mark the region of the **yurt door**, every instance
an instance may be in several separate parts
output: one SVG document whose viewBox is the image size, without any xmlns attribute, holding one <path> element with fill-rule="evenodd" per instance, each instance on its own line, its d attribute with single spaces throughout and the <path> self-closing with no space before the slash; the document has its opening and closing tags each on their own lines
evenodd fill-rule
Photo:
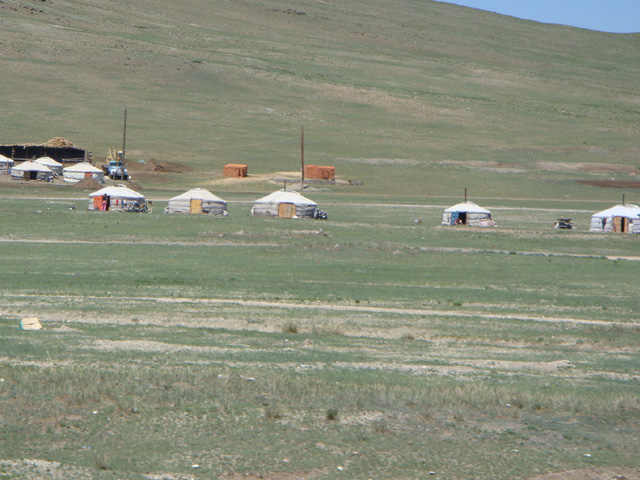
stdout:
<svg viewBox="0 0 640 480">
<path fill-rule="evenodd" d="M 296 214 L 296 208 L 294 204 L 290 203 L 283 203 L 279 204 L 278 212 L 278 216 L 281 218 L 293 218 Z"/>
<path fill-rule="evenodd" d="M 614 217 L 613 220 L 613 232 L 623 233 L 627 231 L 627 223 L 628 219 L 624 217 Z"/>
<path fill-rule="evenodd" d="M 101 211 L 102 209 L 103 197 L 101 196 L 95 196 L 94 198 L 93 196 L 94 209 L 98 211 Z"/>
<path fill-rule="evenodd" d="M 203 210 L 202 207 L 202 199 L 191 199 L 190 204 L 190 213 L 193 214 L 201 214 Z"/>
</svg>

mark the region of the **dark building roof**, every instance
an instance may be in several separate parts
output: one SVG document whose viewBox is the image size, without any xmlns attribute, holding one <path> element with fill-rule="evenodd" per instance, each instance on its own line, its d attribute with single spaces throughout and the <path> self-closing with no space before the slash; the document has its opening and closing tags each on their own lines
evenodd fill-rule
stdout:
<svg viewBox="0 0 640 480">
<path fill-rule="evenodd" d="M 65 145 L 61 146 L 48 144 L 39 145 L 29 144 L 13 144 L 15 145 L 6 144 L 0 145 L 0 154 L 18 161 L 33 160 L 44 156 L 49 157 L 61 163 L 76 163 L 88 160 L 89 154 L 87 150 L 70 145 Z"/>
</svg>

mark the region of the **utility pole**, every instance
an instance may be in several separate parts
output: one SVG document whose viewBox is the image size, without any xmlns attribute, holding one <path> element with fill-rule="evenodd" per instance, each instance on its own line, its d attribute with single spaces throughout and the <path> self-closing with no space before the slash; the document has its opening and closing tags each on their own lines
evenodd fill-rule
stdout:
<svg viewBox="0 0 640 480">
<path fill-rule="evenodd" d="M 124 182 L 125 170 L 126 147 L 126 138 L 127 116 L 127 109 L 125 109 L 124 112 L 123 138 L 122 152 L 121 163 L 122 163 L 121 168 L 121 178 Z"/>
<path fill-rule="evenodd" d="M 304 129 L 302 125 L 301 126 L 301 190 L 305 189 L 304 188 L 305 173 L 304 172 Z"/>
</svg>

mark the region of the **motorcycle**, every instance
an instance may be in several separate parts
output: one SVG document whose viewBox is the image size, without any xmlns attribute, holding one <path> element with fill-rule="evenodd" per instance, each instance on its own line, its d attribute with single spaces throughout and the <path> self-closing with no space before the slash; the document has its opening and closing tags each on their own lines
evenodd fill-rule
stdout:
<svg viewBox="0 0 640 480">
<path fill-rule="evenodd" d="M 125 212 L 145 213 L 149 210 L 146 204 L 140 205 L 137 201 L 129 204 L 125 206 Z"/>
<path fill-rule="evenodd" d="M 328 218 L 328 214 L 324 211 L 320 209 L 316 209 L 313 216 L 314 219 L 326 220 Z"/>
</svg>

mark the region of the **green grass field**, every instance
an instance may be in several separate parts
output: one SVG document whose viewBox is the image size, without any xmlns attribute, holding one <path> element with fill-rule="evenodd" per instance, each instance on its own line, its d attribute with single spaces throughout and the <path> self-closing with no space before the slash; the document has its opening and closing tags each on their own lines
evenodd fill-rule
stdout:
<svg viewBox="0 0 640 480">
<path fill-rule="evenodd" d="M 238 194 L 226 218 L 162 214 L 108 214 L 84 211 L 87 199 L 62 197 L 64 187 L 47 199 L 2 199 L 0 352 L 0 401 L 3 413 L 0 470 L 7 478 L 34 478 L 39 468 L 94 478 L 222 478 L 256 474 L 271 478 L 418 478 L 433 472 L 440 478 L 528 478 L 548 472 L 599 468 L 629 474 L 637 469 L 637 442 L 630 441 L 640 425 L 637 378 L 640 304 L 636 292 L 636 262 L 606 256 L 637 257 L 637 240 L 631 236 L 586 234 L 587 212 L 577 215 L 583 231 L 553 231 L 546 207 L 526 211 L 504 204 L 494 215 L 499 229 L 459 229 L 438 226 L 442 209 L 412 205 L 381 206 L 367 200 L 343 206 L 342 195 L 322 194 L 331 218 L 327 221 L 259 219 L 247 215 L 250 199 Z M 42 319 L 43 331 L 18 331 L 19 319 L 34 315 Z M 154 201 L 154 212 L 162 212 L 163 200 Z M 38 459 L 25 468 L 21 459 Z"/>
<path fill-rule="evenodd" d="M 413 479 L 640 479 L 640 300 L 638 288 L 638 236 L 589 234 L 590 215 L 622 201 L 638 204 L 640 36 L 607 34 L 530 22 L 431 1 L 300 1 L 293 7 L 272 0 L 96 2 L 6 0 L 0 3 L 0 39 L 3 103 L 1 143 L 43 143 L 55 136 L 64 136 L 102 161 L 110 146 L 121 148 L 123 110 L 128 109 L 127 158 L 132 176 L 154 208 L 149 214 L 87 212 L 88 192 L 61 184 L 0 180 L 0 479 L 70 478 L 176 480 Z M 313 185 L 304 192 L 330 214 L 328 221 L 263 219 L 249 216 L 252 201 L 282 186 L 275 178 L 298 178 L 301 124 L 305 131 L 305 163 L 336 166 L 337 185 Z M 197 185 L 229 201 L 228 218 L 162 214 L 169 198 Z M 443 209 L 461 201 L 466 187 L 471 200 L 491 210 L 497 229 L 441 227 Z M 232 181 L 220 178 L 225 163 L 247 163 L 250 178 Z M 160 173 L 147 170 L 150 159 L 181 167 L 181 173 Z M 41 331 L 20 331 L 20 319 L 37 315 L 44 327 Z M 553 230 L 553 222 L 562 215 L 574 219 L 574 231 Z"/>
</svg>

